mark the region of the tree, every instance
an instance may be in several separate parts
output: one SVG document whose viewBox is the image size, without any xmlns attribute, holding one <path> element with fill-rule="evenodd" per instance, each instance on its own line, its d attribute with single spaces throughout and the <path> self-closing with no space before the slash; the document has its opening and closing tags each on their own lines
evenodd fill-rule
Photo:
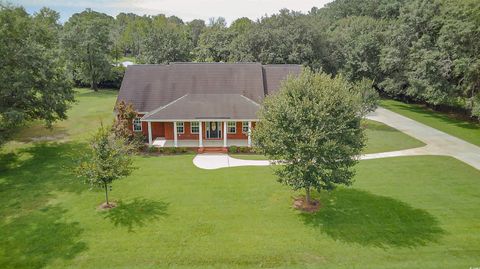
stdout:
<svg viewBox="0 0 480 269">
<path fill-rule="evenodd" d="M 198 43 L 199 38 L 201 34 L 204 30 L 206 26 L 204 21 L 199 19 L 195 19 L 190 22 L 187 23 L 187 31 L 190 35 L 190 38 L 194 47 L 196 47 Z"/>
<path fill-rule="evenodd" d="M 147 16 L 139 16 L 135 14 L 131 13 L 121 13 L 116 16 L 115 22 L 119 31 L 119 37 L 118 44 L 122 47 L 125 57 L 128 54 L 135 56 L 139 55 L 142 49 L 142 42 L 146 37 L 150 28 L 151 18 Z"/>
<path fill-rule="evenodd" d="M 376 110 L 378 106 L 379 102 L 379 93 L 375 90 L 373 81 L 366 78 L 364 78 L 351 85 L 350 92 L 351 90 L 351 94 L 355 96 L 360 104 L 361 110 L 361 114 L 365 116 L 370 112 L 372 112 Z"/>
<path fill-rule="evenodd" d="M 60 26 L 58 22 L 59 14 L 51 9 L 44 8 L 31 17 L 23 8 L 4 6 L 0 5 L 0 58 L 2 62 L 0 66 L 0 134 L 13 127 L 20 125 L 26 121 L 41 119 L 49 126 L 56 120 L 67 118 L 66 112 L 70 103 L 74 101 L 72 86 L 65 70 L 65 62 L 60 54 L 58 38 Z"/>
<path fill-rule="evenodd" d="M 145 139 L 144 135 L 140 132 L 133 132 L 132 125 L 133 120 L 138 115 L 133 105 L 130 103 L 127 104 L 125 101 L 121 101 L 115 106 L 116 116 L 111 129 L 114 134 L 118 137 L 125 139 L 125 141 L 131 145 L 133 149 L 139 149 L 143 147 Z"/>
<path fill-rule="evenodd" d="M 380 20 L 376 20 L 370 17 L 347 17 L 336 22 L 332 28 L 330 35 L 330 40 L 335 47 L 334 53 L 332 53 L 336 58 L 338 70 L 350 81 L 357 81 L 363 78 L 368 78 L 376 82 L 383 80 L 383 74 L 381 71 L 379 63 L 380 59 L 380 53 L 383 46 L 383 37 L 386 26 L 385 21 Z"/>
<path fill-rule="evenodd" d="M 285 80 L 277 93 L 267 96 L 259 113 L 260 120 L 253 132 L 253 139 L 260 152 L 264 154 L 270 159 L 281 160 L 279 165 L 275 171 L 279 182 L 290 186 L 295 190 L 304 189 L 306 194 L 305 199 L 306 205 L 310 203 L 311 190 L 333 190 L 337 184 L 350 185 L 354 174 L 352 168 L 357 162 L 357 158 L 365 144 L 365 137 L 360 124 L 362 117 L 361 106 L 356 96 L 350 94 L 350 86 L 346 80 L 340 77 L 332 78 L 324 73 L 315 73 L 307 69 L 297 77 L 290 77 Z"/>
<path fill-rule="evenodd" d="M 131 154 L 132 150 L 131 148 L 122 137 L 117 136 L 108 128 L 101 126 L 97 132 L 92 138 L 90 142 L 90 152 L 85 156 L 85 160 L 79 164 L 76 170 L 78 176 L 86 181 L 84 182 L 94 187 L 103 188 L 105 192 L 106 208 L 112 207 L 109 202 L 108 195 L 109 186 L 116 180 L 129 176 L 134 169 Z"/>
<path fill-rule="evenodd" d="M 234 36 L 232 32 L 226 27 L 226 23 L 224 18 L 221 17 L 217 19 L 211 18 L 208 26 L 203 32 L 200 36 L 198 42 L 198 46 L 196 50 L 197 61 L 207 62 L 211 61 L 216 62 L 228 62 L 230 55 L 230 45 L 232 41 Z"/>
<path fill-rule="evenodd" d="M 88 9 L 82 12 L 74 14 L 65 24 L 63 32 L 62 42 L 66 57 L 69 61 L 75 79 L 83 83 L 88 83 L 94 91 L 98 90 L 98 83 L 109 77 L 112 65 L 111 66 L 109 57 L 113 43 L 111 38 L 110 31 L 113 27 L 113 18 L 105 14 L 97 12 Z"/>
<path fill-rule="evenodd" d="M 159 64 L 173 62 L 179 62 L 188 61 L 190 58 L 191 43 L 187 35 L 187 33 L 177 26 L 169 24 L 161 26 L 155 26 L 155 28 L 151 30 L 148 36 L 144 41 L 143 46 L 143 50 L 141 53 L 140 58 L 142 62 L 153 64 Z"/>
</svg>

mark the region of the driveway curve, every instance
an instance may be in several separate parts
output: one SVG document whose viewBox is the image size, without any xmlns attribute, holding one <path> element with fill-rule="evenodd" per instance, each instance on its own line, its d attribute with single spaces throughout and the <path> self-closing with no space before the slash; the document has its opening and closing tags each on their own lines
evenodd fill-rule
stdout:
<svg viewBox="0 0 480 269">
<path fill-rule="evenodd" d="M 462 161 L 480 170 L 480 147 L 438 130 L 386 109 L 380 107 L 374 112 L 370 113 L 366 118 L 381 122 L 407 134 L 425 143 L 424 147 L 388 152 L 369 154 L 359 156 L 362 160 L 403 156 L 426 155 L 439 155 L 450 156 Z M 205 169 L 215 169 L 227 167 L 250 166 L 267 166 L 272 164 L 272 161 L 262 160 L 242 160 L 233 158 L 226 154 L 199 154 L 194 158 L 193 162 L 197 167 Z"/>
</svg>

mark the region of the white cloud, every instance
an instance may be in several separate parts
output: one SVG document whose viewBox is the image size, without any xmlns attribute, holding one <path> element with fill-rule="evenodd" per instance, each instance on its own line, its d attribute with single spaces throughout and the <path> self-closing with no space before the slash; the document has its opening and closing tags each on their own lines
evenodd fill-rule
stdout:
<svg viewBox="0 0 480 269">
<path fill-rule="evenodd" d="M 114 16 L 120 12 L 133 12 L 141 15 L 146 14 L 152 15 L 162 13 L 168 15 L 174 15 L 179 17 L 186 21 L 198 18 L 206 20 L 211 17 L 223 16 L 230 22 L 237 18 L 243 17 L 247 17 L 254 20 L 265 15 L 270 15 L 277 12 L 283 8 L 297 11 L 308 12 L 313 6 L 320 7 L 333 0 L 227 0 L 109 0 L 80 0 L 76 1 L 56 0 L 17 0 L 18 4 L 22 5 L 28 8 L 43 6 L 47 6 L 54 9 L 60 9 L 61 13 L 71 9 L 72 13 L 88 7 Z"/>
</svg>

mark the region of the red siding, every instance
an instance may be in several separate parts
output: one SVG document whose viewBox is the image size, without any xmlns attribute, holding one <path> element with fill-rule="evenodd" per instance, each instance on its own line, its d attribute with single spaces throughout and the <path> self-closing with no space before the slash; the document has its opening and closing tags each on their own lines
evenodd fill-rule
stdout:
<svg viewBox="0 0 480 269">
<path fill-rule="evenodd" d="M 236 133 L 228 133 L 227 139 L 248 139 L 248 135 L 242 133 L 242 122 L 236 122 Z"/>
<path fill-rule="evenodd" d="M 142 129 L 141 133 L 146 137 L 148 137 L 148 126 L 147 122 L 142 122 Z M 129 124 L 129 129 L 133 131 L 133 122 L 132 122 L 130 123 Z M 141 118 L 144 114 L 138 114 L 137 117 Z M 135 133 L 137 133 L 136 131 Z"/>
<path fill-rule="evenodd" d="M 184 122 L 184 134 L 178 133 L 178 139 L 181 140 L 197 140 L 199 139 L 199 135 L 197 134 L 193 134 L 191 133 L 190 122 Z"/>
<path fill-rule="evenodd" d="M 165 138 L 168 140 L 172 140 L 174 139 L 173 124 L 172 122 L 166 122 L 164 123 L 165 129 Z"/>
<path fill-rule="evenodd" d="M 154 140 L 157 137 L 165 137 L 165 123 L 163 122 L 153 122 L 151 123 L 152 129 L 152 136 Z"/>
</svg>

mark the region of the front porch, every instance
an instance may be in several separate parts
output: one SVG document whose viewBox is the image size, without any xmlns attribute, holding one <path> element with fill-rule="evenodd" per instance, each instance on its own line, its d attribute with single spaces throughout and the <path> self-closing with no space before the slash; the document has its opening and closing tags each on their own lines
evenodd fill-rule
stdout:
<svg viewBox="0 0 480 269">
<path fill-rule="evenodd" d="M 208 121 L 198 120 L 195 121 L 144 121 L 137 126 L 137 130 L 142 131 L 148 139 L 149 146 L 158 147 L 177 147 L 200 148 L 225 148 L 233 146 L 244 147 L 252 147 L 251 131 L 254 126 L 255 122 L 251 120 L 232 121 L 206 120 Z"/>
<path fill-rule="evenodd" d="M 159 137 L 153 141 L 152 146 L 157 147 L 175 147 L 175 140 L 167 140 L 164 138 Z M 198 140 L 177 140 L 177 147 L 181 147 L 196 148 L 200 147 Z M 241 147 L 245 147 L 249 146 L 247 140 L 241 139 L 228 139 L 227 142 L 227 147 L 236 146 Z M 203 147 L 214 147 L 218 148 L 220 147 L 224 147 L 224 140 L 202 140 Z"/>
</svg>

